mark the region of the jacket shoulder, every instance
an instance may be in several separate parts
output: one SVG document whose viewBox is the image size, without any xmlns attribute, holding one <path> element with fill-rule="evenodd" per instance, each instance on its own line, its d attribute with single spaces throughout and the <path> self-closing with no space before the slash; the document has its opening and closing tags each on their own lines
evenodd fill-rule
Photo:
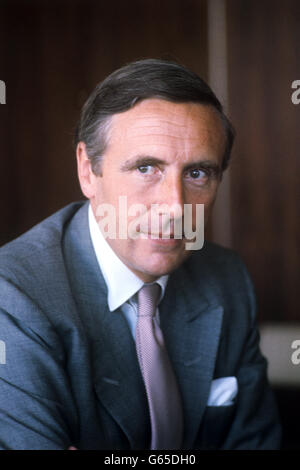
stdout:
<svg viewBox="0 0 300 470">
<path fill-rule="evenodd" d="M 6 244 L 0 248 L 0 276 L 13 279 L 20 278 L 18 274 L 23 271 L 23 274 L 26 275 L 26 271 L 30 269 L 31 273 L 35 271 L 35 267 L 39 267 L 38 271 L 43 267 L 43 262 L 46 267 L 46 259 L 49 258 L 49 254 L 61 247 L 61 241 L 65 227 L 79 209 L 83 206 L 84 202 L 75 202 L 66 206 L 50 216 L 14 240 Z"/>
</svg>

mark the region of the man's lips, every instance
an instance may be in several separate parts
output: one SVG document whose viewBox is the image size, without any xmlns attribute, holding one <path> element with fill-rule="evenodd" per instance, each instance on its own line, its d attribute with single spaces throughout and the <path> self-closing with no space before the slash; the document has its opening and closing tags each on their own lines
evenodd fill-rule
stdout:
<svg viewBox="0 0 300 470">
<path fill-rule="evenodd" d="M 140 233 L 144 236 L 142 238 L 146 239 L 152 242 L 152 243 L 167 246 L 177 246 L 181 244 L 182 240 L 182 238 L 178 239 L 177 237 L 176 239 L 174 234 L 164 234 L 162 233 L 156 234 L 149 232 L 142 232 Z"/>
<path fill-rule="evenodd" d="M 144 235 L 148 238 L 159 239 L 175 239 L 175 234 L 173 233 L 167 233 L 165 234 L 161 232 L 157 233 L 153 232 L 139 232 Z"/>
</svg>

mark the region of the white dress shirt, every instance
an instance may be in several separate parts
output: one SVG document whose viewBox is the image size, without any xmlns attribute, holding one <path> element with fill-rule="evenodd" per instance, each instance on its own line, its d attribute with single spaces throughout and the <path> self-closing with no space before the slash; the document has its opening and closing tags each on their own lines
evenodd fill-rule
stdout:
<svg viewBox="0 0 300 470">
<path fill-rule="evenodd" d="M 109 310 L 117 314 L 120 308 L 127 321 L 133 337 L 135 340 L 135 333 L 137 318 L 137 293 L 145 283 L 133 273 L 120 259 L 115 253 L 105 239 L 98 225 L 92 210 L 91 205 L 89 205 L 89 227 L 92 242 L 99 265 L 108 289 L 108 297 L 107 299 Z M 168 280 L 168 275 L 163 275 L 155 281 L 161 286 L 161 294 L 159 302 L 162 300 Z M 157 308 L 156 315 L 159 322 L 159 310 Z"/>
</svg>

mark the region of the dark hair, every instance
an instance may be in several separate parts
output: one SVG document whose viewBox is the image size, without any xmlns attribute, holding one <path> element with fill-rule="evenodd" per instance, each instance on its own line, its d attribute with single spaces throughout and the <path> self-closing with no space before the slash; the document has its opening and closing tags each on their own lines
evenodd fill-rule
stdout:
<svg viewBox="0 0 300 470">
<path fill-rule="evenodd" d="M 217 110 L 223 123 L 227 138 L 227 143 L 222 164 L 222 170 L 225 170 L 228 165 L 234 138 L 234 130 L 229 120 L 225 115 L 221 104 L 209 86 L 196 74 L 180 64 L 164 60 L 152 59 L 144 59 L 129 64 L 113 72 L 104 81 L 100 82 L 85 103 L 82 109 L 80 119 L 75 132 L 74 143 L 76 147 L 81 140 L 85 143 L 87 153 L 91 162 L 93 171 L 97 174 L 100 170 L 100 163 L 108 142 L 108 131 L 111 118 L 114 114 L 126 111 L 133 107 L 139 101 L 151 98 L 158 98 L 179 103 L 192 102 L 212 106 Z"/>
</svg>

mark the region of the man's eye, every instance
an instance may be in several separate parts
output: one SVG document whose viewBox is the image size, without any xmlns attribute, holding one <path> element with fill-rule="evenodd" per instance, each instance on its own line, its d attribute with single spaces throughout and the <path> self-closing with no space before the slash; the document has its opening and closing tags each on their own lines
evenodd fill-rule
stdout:
<svg viewBox="0 0 300 470">
<path fill-rule="evenodd" d="M 154 173 L 154 169 L 152 165 L 141 165 L 137 168 L 140 173 L 145 174 L 152 174 Z"/>
<path fill-rule="evenodd" d="M 207 178 L 208 175 L 202 170 L 198 169 L 193 169 L 189 171 L 189 175 L 192 179 L 199 180 Z"/>
</svg>

